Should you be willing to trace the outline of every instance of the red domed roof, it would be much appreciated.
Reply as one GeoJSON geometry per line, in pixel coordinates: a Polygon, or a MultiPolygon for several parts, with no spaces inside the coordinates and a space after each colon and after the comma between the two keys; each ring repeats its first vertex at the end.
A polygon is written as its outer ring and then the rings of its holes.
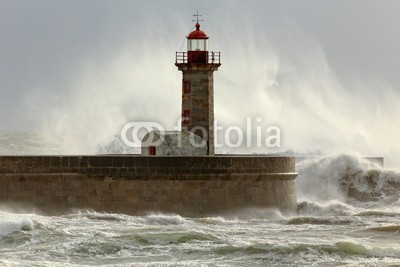
{"type": "Polygon", "coordinates": [[[206,34],[205,32],[200,30],[200,24],[198,23],[196,23],[196,30],[191,32],[187,37],[187,39],[207,39],[209,38],[206,34]]]}

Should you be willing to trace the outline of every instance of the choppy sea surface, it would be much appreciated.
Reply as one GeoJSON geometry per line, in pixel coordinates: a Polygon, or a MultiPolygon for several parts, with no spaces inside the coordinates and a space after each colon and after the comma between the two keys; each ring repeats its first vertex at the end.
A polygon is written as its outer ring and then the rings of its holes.
{"type": "MultiPolygon", "coordinates": [[[[269,209],[242,210],[223,217],[187,218],[174,214],[149,214],[145,216],[130,216],[122,214],[100,213],[88,210],[75,211],[61,216],[48,216],[26,212],[11,210],[4,206],[0,206],[0,266],[187,266],[304,266],[308,265],[323,266],[400,266],[400,172],[384,169],[355,155],[338,155],[330,157],[307,160],[297,164],[298,175],[297,182],[298,211],[293,214],[282,214],[278,211],[269,209]]],[[[0,154],[40,154],[44,151],[55,151],[54,145],[47,147],[40,137],[18,133],[0,134],[0,154]]]]}

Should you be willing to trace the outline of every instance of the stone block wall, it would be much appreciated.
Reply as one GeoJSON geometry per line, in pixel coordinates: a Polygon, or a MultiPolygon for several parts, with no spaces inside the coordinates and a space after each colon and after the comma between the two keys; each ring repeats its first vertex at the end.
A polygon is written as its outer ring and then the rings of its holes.
{"type": "Polygon", "coordinates": [[[207,142],[208,150],[208,155],[214,155],[214,99],[213,76],[213,72],[218,70],[220,64],[175,64],[181,72],[182,70],[183,78],[182,103],[182,130],[188,130],[198,135],[207,142]],[[187,115],[185,111],[189,112],[187,115]]]}
{"type": "Polygon", "coordinates": [[[141,214],[149,212],[167,212],[180,214],[186,216],[197,216],[216,215],[239,209],[256,207],[258,208],[275,207],[285,211],[293,211],[296,207],[294,159],[282,157],[232,157],[224,156],[208,157],[204,156],[192,157],[86,156],[35,156],[30,157],[0,157],[0,202],[4,205],[17,205],[50,214],[67,212],[73,209],[89,209],[108,212],[119,212],[129,214],[141,214]]]}

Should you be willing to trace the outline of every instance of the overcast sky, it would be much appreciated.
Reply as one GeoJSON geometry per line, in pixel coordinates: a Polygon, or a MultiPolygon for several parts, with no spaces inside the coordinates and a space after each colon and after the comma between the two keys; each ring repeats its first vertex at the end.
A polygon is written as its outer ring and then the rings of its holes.
{"type": "MultiPolygon", "coordinates": [[[[392,0],[375,1],[361,0],[333,1],[264,0],[228,1],[149,1],[67,0],[61,1],[45,0],[1,0],[0,8],[0,132],[44,128],[66,133],[66,125],[90,125],[90,129],[100,131],[99,124],[87,122],[100,121],[112,128],[135,118],[152,119],[163,117],[166,124],[171,125],[180,112],[180,74],[174,65],[175,51],[185,50],[184,39],[193,27],[192,16],[198,9],[203,16],[202,28],[210,35],[210,48],[222,52],[222,66],[215,77],[216,89],[216,114],[219,119],[233,124],[238,103],[242,103],[253,116],[265,106],[265,117],[298,133],[298,114],[314,117],[314,125],[336,130],[339,123],[345,128],[334,135],[342,135],[361,120],[375,119],[377,124],[384,115],[387,121],[379,127],[396,124],[400,86],[400,1],[392,0]],[[266,100],[253,105],[251,97],[260,86],[264,95],[255,97],[254,101],[266,100]],[[364,117],[344,119],[360,111],[364,117]],[[352,106],[353,100],[358,104],[341,112],[343,105],[352,106]],[[117,117],[124,117],[115,124],[110,123],[117,117]],[[284,109],[291,109],[297,107],[286,114],[284,109]]],[[[348,143],[354,143],[354,136],[360,142],[374,142],[383,131],[400,134],[398,129],[386,129],[369,137],[367,127],[376,127],[364,121],[357,132],[349,135],[348,143]]]]}

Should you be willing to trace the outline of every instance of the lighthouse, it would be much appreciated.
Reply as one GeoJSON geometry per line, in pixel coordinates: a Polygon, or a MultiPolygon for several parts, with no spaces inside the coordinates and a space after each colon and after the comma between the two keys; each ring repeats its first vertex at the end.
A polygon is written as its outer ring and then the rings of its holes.
{"type": "Polygon", "coordinates": [[[182,131],[188,131],[201,137],[207,144],[207,155],[214,155],[214,98],[213,73],[219,69],[220,63],[220,52],[208,51],[208,42],[209,38],[207,34],[199,28],[201,27],[199,18],[201,15],[196,14],[195,26],[195,30],[189,33],[187,37],[187,52],[176,52],[176,59],[175,64],[182,73],[182,104],[181,125],[182,131]]]}

